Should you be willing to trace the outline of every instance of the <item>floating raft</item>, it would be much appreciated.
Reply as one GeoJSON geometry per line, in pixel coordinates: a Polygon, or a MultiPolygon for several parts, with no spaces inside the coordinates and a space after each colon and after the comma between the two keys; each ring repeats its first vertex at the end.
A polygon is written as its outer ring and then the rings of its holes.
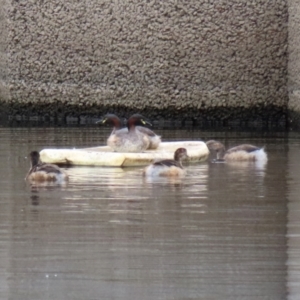
{"type": "Polygon", "coordinates": [[[91,148],[75,149],[45,149],[40,152],[40,158],[42,162],[58,164],[59,165],[71,165],[94,166],[121,167],[144,166],[150,164],[153,160],[160,159],[173,159],[174,153],[176,149],[182,147],[186,148],[189,157],[188,161],[197,162],[205,161],[209,155],[209,151],[205,143],[201,141],[182,141],[178,142],[162,142],[157,149],[151,150],[146,150],[145,152],[135,153],[127,153],[113,152],[111,148],[107,146],[103,146],[91,148]]]}

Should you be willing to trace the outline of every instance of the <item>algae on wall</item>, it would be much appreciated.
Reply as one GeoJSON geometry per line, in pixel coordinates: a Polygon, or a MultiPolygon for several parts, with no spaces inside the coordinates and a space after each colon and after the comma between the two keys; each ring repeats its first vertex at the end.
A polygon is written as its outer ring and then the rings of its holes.
{"type": "Polygon", "coordinates": [[[285,0],[232,0],[188,0],[145,1],[135,0],[121,1],[101,0],[77,1],[39,0],[19,1],[7,0],[5,4],[6,11],[5,18],[1,18],[1,22],[8,21],[7,34],[9,38],[6,52],[9,58],[8,75],[5,82],[10,91],[10,103],[24,107],[37,105],[46,108],[59,106],[62,110],[68,106],[71,110],[84,112],[120,108],[155,112],[171,110],[179,114],[183,111],[192,116],[220,109],[229,110],[233,108],[248,109],[255,107],[271,107],[280,110],[287,106],[287,5],[285,0]]]}

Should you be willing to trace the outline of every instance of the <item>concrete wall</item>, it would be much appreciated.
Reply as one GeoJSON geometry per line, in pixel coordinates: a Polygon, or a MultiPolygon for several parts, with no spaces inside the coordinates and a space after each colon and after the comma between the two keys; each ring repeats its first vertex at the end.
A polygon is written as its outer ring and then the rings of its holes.
{"type": "Polygon", "coordinates": [[[289,103],[288,107],[290,112],[290,118],[291,126],[299,127],[300,121],[300,5],[299,1],[293,0],[288,0],[289,27],[288,52],[289,57],[288,68],[288,83],[289,99],[289,103]]]}
{"type": "Polygon", "coordinates": [[[10,93],[1,92],[1,102],[9,104],[10,112],[21,113],[29,109],[53,114],[57,111],[71,113],[100,113],[108,111],[141,111],[158,118],[211,116],[216,119],[233,119],[245,116],[250,118],[275,116],[276,120],[284,113],[288,103],[287,82],[287,7],[286,0],[167,0],[163,1],[155,0],[88,0],[84,1],[58,0],[1,0],[3,7],[1,17],[1,35],[8,37],[5,48],[1,47],[0,67],[7,58],[7,76],[1,78],[2,82],[1,89],[10,93]]]}
{"type": "Polygon", "coordinates": [[[8,77],[9,66],[8,65],[8,58],[9,54],[7,50],[8,40],[9,29],[8,24],[9,20],[8,20],[6,8],[7,8],[6,4],[6,0],[0,0],[0,101],[4,101],[9,102],[10,100],[10,93],[8,89],[8,84],[10,79],[8,77]]]}

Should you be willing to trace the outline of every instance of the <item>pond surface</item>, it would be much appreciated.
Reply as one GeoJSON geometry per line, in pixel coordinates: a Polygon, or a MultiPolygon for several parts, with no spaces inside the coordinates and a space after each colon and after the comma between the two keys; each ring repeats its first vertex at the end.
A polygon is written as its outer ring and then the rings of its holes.
{"type": "Polygon", "coordinates": [[[166,140],[199,140],[218,139],[230,147],[245,142],[265,147],[269,157],[266,167],[252,164],[214,164],[209,162],[186,165],[187,175],[183,180],[143,180],[141,168],[127,168],[75,167],[66,169],[70,177],[70,183],[60,186],[44,186],[32,187],[23,180],[30,166],[27,157],[29,151],[52,147],[90,147],[104,144],[110,130],[90,127],[74,128],[0,128],[0,179],[0,298],[17,300],[54,299],[120,299],[124,300],[173,299],[183,300],[190,299],[300,299],[300,162],[299,157],[300,133],[242,133],[202,132],[197,130],[157,131],[166,140]]]}

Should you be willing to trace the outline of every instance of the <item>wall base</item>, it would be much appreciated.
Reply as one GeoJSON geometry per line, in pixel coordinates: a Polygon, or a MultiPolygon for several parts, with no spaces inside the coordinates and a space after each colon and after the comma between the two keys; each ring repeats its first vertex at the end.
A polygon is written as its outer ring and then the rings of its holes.
{"type": "MultiPolygon", "coordinates": [[[[140,113],[151,120],[154,124],[160,127],[172,128],[193,127],[201,128],[256,129],[286,129],[288,124],[287,111],[285,107],[279,107],[270,105],[266,106],[261,105],[249,108],[239,107],[225,107],[203,108],[197,109],[192,107],[180,108],[156,109],[149,107],[138,111],[140,113]]],[[[16,104],[2,104],[0,106],[2,124],[36,122],[40,125],[46,124],[50,124],[54,125],[58,124],[65,125],[76,124],[80,125],[89,124],[94,124],[96,120],[106,113],[114,113],[123,118],[128,118],[132,113],[137,113],[137,110],[123,106],[101,106],[95,105],[87,107],[64,104],[16,104]]]]}

